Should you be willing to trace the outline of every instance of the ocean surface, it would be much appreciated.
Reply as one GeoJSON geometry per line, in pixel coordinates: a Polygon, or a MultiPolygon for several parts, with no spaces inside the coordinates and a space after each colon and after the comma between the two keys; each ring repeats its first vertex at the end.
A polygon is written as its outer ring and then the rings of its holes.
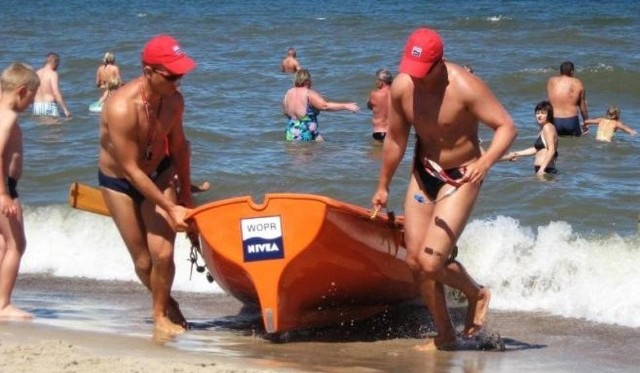
{"type": "MultiPolygon", "coordinates": [[[[27,113],[21,116],[25,145],[25,170],[18,187],[24,204],[28,247],[21,266],[21,273],[103,280],[135,281],[130,259],[110,219],[67,207],[68,186],[75,180],[96,186],[98,117],[87,109],[100,95],[94,84],[96,70],[105,51],[113,51],[125,81],[140,75],[140,52],[145,42],[156,33],[171,33],[198,63],[197,69],[181,81],[186,103],[185,127],[192,144],[192,172],[194,181],[211,181],[213,189],[197,196],[198,203],[247,194],[258,200],[267,192],[299,192],[320,194],[369,208],[381,160],[381,147],[370,138],[370,111],[365,108],[376,70],[385,66],[395,73],[406,38],[415,28],[425,24],[440,31],[445,43],[445,57],[450,61],[469,65],[490,86],[517,123],[519,134],[513,149],[530,147],[538,134],[532,108],[546,96],[546,82],[564,60],[572,60],[586,89],[591,117],[604,116],[607,105],[616,104],[622,108],[622,121],[639,130],[640,126],[640,38],[640,1],[593,1],[569,2],[535,1],[293,1],[104,1],[70,0],[62,2],[4,0],[0,20],[0,67],[19,60],[40,68],[48,51],[61,54],[60,77],[62,93],[74,117],[57,124],[43,124],[27,113]],[[357,101],[360,113],[323,112],[318,119],[326,143],[290,144],[283,142],[285,121],[280,109],[283,95],[292,84],[291,76],[279,72],[280,62],[290,46],[296,47],[301,64],[311,71],[315,89],[330,101],[357,101]]],[[[640,242],[638,235],[640,207],[639,138],[619,133],[610,144],[595,142],[593,132],[581,138],[560,138],[558,166],[560,174],[544,182],[533,176],[531,157],[496,165],[486,180],[470,222],[460,240],[460,258],[473,276],[493,290],[493,310],[538,313],[630,328],[640,328],[640,293],[635,289],[640,280],[640,242]]],[[[222,293],[199,274],[189,280],[188,240],[178,237],[175,289],[188,292],[222,293]]],[[[392,184],[390,208],[400,215],[412,152],[410,148],[392,184]]],[[[489,143],[492,132],[483,127],[480,138],[489,143]]]]}

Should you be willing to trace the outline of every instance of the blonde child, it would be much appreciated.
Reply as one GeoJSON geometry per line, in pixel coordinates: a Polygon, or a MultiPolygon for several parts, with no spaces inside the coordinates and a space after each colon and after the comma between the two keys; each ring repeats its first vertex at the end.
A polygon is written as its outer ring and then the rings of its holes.
{"type": "Polygon", "coordinates": [[[616,131],[620,130],[633,136],[637,136],[637,131],[624,124],[620,119],[621,112],[620,108],[614,105],[615,106],[609,106],[606,113],[607,118],[588,119],[584,121],[585,130],[590,125],[598,125],[598,130],[596,136],[596,140],[607,142],[611,142],[613,136],[616,131]]]}
{"type": "Polygon", "coordinates": [[[17,189],[17,184],[22,172],[23,156],[23,145],[22,132],[18,124],[18,115],[29,107],[33,102],[40,83],[40,79],[32,67],[23,63],[13,63],[3,71],[0,77],[0,83],[2,94],[0,98],[0,234],[0,319],[31,319],[33,315],[14,306],[11,302],[11,296],[18,273],[21,258],[26,248],[26,241],[24,229],[23,213],[17,189]]]}

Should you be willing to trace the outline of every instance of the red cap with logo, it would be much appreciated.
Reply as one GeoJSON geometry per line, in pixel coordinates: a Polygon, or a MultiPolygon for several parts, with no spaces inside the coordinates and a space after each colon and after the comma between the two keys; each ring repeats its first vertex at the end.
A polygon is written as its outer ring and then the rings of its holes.
{"type": "Polygon", "coordinates": [[[182,75],[187,73],[197,66],[191,58],[186,55],[179,45],[176,39],[168,35],[157,35],[147,42],[142,52],[142,62],[146,64],[163,66],[168,72],[179,75],[182,75]]]}
{"type": "Polygon", "coordinates": [[[426,28],[419,28],[410,35],[405,46],[399,68],[399,72],[406,73],[414,77],[421,78],[427,75],[433,65],[443,57],[443,44],[439,35],[433,30],[426,28]]]}

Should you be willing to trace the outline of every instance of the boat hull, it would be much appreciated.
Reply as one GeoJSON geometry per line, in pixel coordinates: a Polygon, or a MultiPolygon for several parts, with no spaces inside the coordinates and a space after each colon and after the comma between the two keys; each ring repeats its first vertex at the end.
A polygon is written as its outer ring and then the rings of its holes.
{"type": "Polygon", "coordinates": [[[406,251],[402,243],[402,226],[382,215],[372,218],[366,209],[318,195],[282,193],[265,195],[264,201],[260,205],[247,196],[222,200],[199,206],[191,215],[200,230],[203,257],[209,270],[221,288],[244,303],[258,307],[261,311],[265,329],[269,333],[278,333],[296,329],[331,325],[369,317],[392,305],[415,298],[418,294],[412,274],[405,261],[406,251]]]}

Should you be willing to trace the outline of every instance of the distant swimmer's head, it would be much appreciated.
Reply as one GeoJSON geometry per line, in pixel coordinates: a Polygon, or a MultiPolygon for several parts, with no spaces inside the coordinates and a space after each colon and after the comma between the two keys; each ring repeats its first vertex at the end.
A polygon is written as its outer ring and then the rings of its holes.
{"type": "Polygon", "coordinates": [[[444,48],[443,43],[438,33],[433,30],[426,28],[419,28],[410,35],[405,46],[399,69],[400,72],[409,74],[413,77],[420,78],[424,77],[431,71],[432,67],[441,61],[443,57],[444,48]]]}
{"type": "Polygon", "coordinates": [[[104,55],[103,60],[103,64],[114,64],[115,62],[115,57],[114,53],[110,52],[106,52],[104,55]]]}
{"type": "Polygon", "coordinates": [[[46,57],[46,59],[45,63],[51,65],[54,70],[57,70],[60,64],[60,57],[58,53],[54,52],[49,52],[46,57]]]}
{"type": "Polygon", "coordinates": [[[387,85],[391,85],[391,84],[393,80],[393,76],[389,71],[389,70],[383,68],[376,71],[376,80],[377,80],[387,85]]]}
{"type": "Polygon", "coordinates": [[[560,71],[561,75],[569,76],[573,76],[575,71],[575,67],[573,63],[570,61],[564,61],[560,66],[560,71]]]}
{"type": "Polygon", "coordinates": [[[295,87],[302,87],[307,83],[311,86],[311,77],[310,73],[308,69],[303,68],[295,72],[294,77],[294,83],[295,87]]]}
{"type": "Polygon", "coordinates": [[[608,119],[619,120],[619,119],[621,115],[621,110],[618,106],[612,105],[613,106],[609,106],[607,110],[607,117],[608,119]]]}
{"type": "Polygon", "coordinates": [[[181,48],[176,39],[168,35],[158,35],[148,41],[143,50],[141,56],[142,61],[144,65],[161,66],[169,72],[178,75],[184,75],[195,68],[196,64],[181,48]]]}
{"type": "Polygon", "coordinates": [[[288,56],[293,57],[295,58],[296,56],[296,49],[292,47],[288,49],[288,56]]]}

